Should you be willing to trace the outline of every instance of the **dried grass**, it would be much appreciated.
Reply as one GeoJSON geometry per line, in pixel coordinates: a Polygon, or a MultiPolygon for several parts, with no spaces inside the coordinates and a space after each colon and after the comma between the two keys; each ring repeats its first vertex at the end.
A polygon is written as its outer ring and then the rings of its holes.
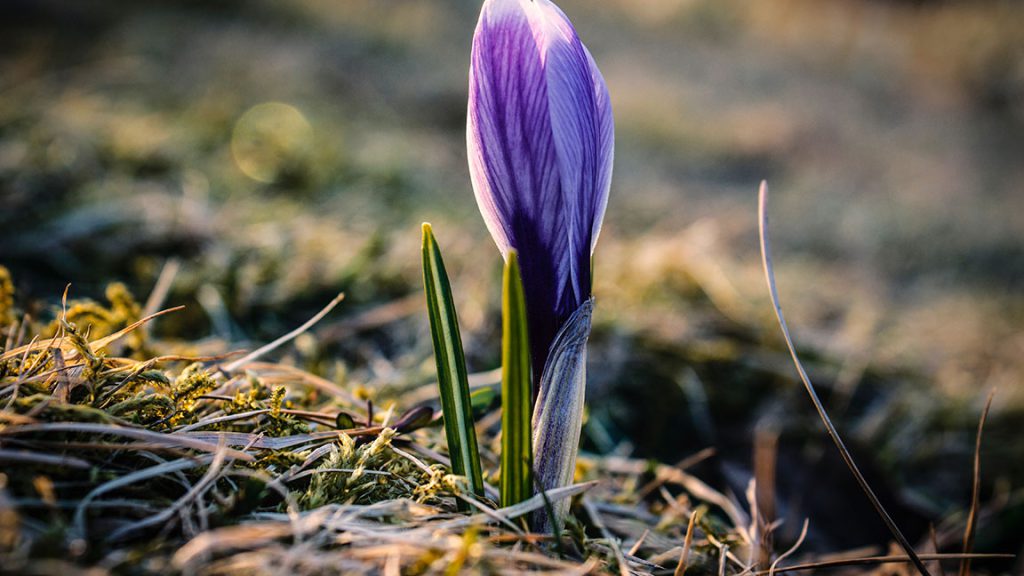
{"type": "MultiPolygon", "coordinates": [[[[450,475],[440,429],[428,406],[434,399],[427,386],[416,388],[387,409],[376,411],[351,389],[289,364],[258,360],[271,346],[233,361],[238,353],[199,357],[177,353],[174,342],[154,339],[143,327],[174,308],[135,319],[117,315],[95,303],[64,306],[50,326],[23,320],[4,328],[11,336],[0,362],[0,458],[0,563],[5,571],[30,573],[87,569],[96,573],[267,574],[451,574],[461,571],[478,573],[737,574],[781,573],[830,564],[780,565],[798,546],[778,556],[767,544],[778,523],[762,518],[753,484],[746,505],[685,471],[714,453],[706,449],[672,466],[619,456],[580,455],[580,484],[547,492],[511,508],[495,509],[496,493],[489,485],[488,498],[476,499],[463,489],[463,479],[450,475]],[[565,498],[580,504],[559,537],[528,532],[521,518],[565,498]],[[68,320],[76,306],[108,320],[106,326],[80,326],[68,320]],[[473,513],[458,512],[457,502],[469,502],[473,513]]],[[[275,346],[301,334],[339,302],[340,298],[275,346]]],[[[832,564],[902,562],[905,557],[841,560],[832,564]]],[[[924,560],[987,556],[920,555],[924,560]]],[[[476,384],[485,386],[495,374],[476,375],[476,384]]],[[[493,434],[484,417],[479,433],[493,434]]],[[[394,306],[386,305],[383,317],[391,317],[394,306]]],[[[159,307],[159,294],[146,307],[159,307]]]]}

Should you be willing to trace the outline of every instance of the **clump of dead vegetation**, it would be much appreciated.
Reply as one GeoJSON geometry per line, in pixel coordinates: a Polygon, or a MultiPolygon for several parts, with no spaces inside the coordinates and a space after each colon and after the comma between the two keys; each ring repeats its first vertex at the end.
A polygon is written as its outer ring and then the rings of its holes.
{"type": "MultiPolygon", "coordinates": [[[[686,471],[713,453],[709,449],[672,466],[618,456],[581,456],[576,485],[539,495],[516,506],[498,509],[492,486],[483,500],[471,496],[460,478],[450,474],[434,397],[410,393],[378,409],[359,391],[285,363],[266,362],[260,358],[299,335],[338,304],[340,296],[312,320],[276,342],[247,354],[239,352],[201,356],[181,353],[188,345],[151,335],[150,325],[173,308],[148,314],[123,284],[110,285],[104,302],[65,300],[49,319],[31,319],[20,312],[9,273],[0,266],[0,324],[4,345],[0,360],[0,572],[50,573],[88,567],[100,573],[267,574],[421,574],[471,572],[763,574],[809,568],[786,563],[807,531],[790,551],[776,549],[771,536],[778,524],[759,514],[757,487],[752,481],[744,498],[723,494],[686,471]],[[574,513],[563,529],[552,535],[530,533],[524,518],[564,498],[572,499],[574,513]]],[[[478,429],[484,446],[495,445],[497,430],[494,408],[482,400],[478,429]]],[[[483,451],[485,469],[497,470],[497,460],[488,449],[483,451]]],[[[857,561],[905,562],[903,555],[857,561]]]]}
{"type": "Polygon", "coordinates": [[[17,313],[10,274],[0,267],[0,325],[7,340],[0,359],[0,513],[0,535],[5,571],[46,572],[61,564],[90,565],[111,571],[231,573],[245,571],[268,573],[436,572],[456,569],[581,571],[658,568],[659,563],[635,555],[644,545],[648,551],[664,548],[662,562],[674,566],[682,561],[670,543],[688,541],[685,564],[714,563],[715,548],[693,534],[701,532],[737,549],[735,534],[713,522],[694,501],[672,497],[659,506],[664,514],[617,501],[620,489],[634,485],[651,470],[641,461],[590,462],[585,477],[603,476],[614,480],[599,490],[590,482],[538,497],[511,509],[495,510],[492,500],[477,501],[464,494],[461,478],[450,475],[431,402],[377,411],[340,385],[291,366],[258,361],[258,354],[193,357],[163,351],[176,345],[148,337],[147,325],[173,308],[141,318],[142,308],[122,284],[110,285],[106,302],[66,301],[51,321],[34,321],[17,313]],[[573,523],[558,538],[527,533],[521,518],[558,500],[589,491],[585,505],[594,523],[609,514],[644,527],[628,555],[612,538],[589,538],[582,523],[573,523]],[[472,502],[474,514],[457,513],[456,502],[472,502]]]}

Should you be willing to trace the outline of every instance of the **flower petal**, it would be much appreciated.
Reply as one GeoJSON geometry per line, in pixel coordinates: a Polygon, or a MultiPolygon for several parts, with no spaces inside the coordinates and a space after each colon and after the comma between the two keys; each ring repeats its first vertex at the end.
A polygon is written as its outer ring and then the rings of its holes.
{"type": "Polygon", "coordinates": [[[541,46],[545,61],[544,67],[547,79],[549,107],[565,204],[569,209],[565,215],[568,220],[570,270],[574,297],[570,309],[574,309],[590,295],[590,260],[603,217],[610,183],[613,130],[610,105],[606,86],[589,53],[580,40],[571,22],[557,6],[548,0],[534,0],[541,17],[539,22],[541,46]]]}
{"type": "Polygon", "coordinates": [[[598,197],[593,206],[594,210],[592,214],[591,255],[593,254],[601,230],[609,196],[614,162],[614,121],[609,92],[603,76],[588,50],[584,47],[591,73],[595,93],[599,130],[597,191],[598,197]]]}
{"type": "Polygon", "coordinates": [[[524,287],[531,319],[530,327],[534,366],[542,366],[547,350],[563,319],[571,313],[572,307],[560,314],[560,303],[571,300],[571,278],[567,213],[552,128],[542,50],[537,41],[537,8],[531,0],[488,0],[484,5],[474,38],[471,58],[467,136],[470,169],[475,195],[488,228],[504,255],[512,247],[519,251],[524,287]]]}
{"type": "Polygon", "coordinates": [[[504,256],[514,247],[519,253],[530,323],[531,356],[538,373],[545,363],[549,348],[563,322],[591,295],[591,258],[606,206],[611,177],[613,126],[607,88],[589,53],[580,41],[567,17],[549,0],[485,0],[474,37],[470,70],[467,142],[473,189],[488,228],[504,256]]]}

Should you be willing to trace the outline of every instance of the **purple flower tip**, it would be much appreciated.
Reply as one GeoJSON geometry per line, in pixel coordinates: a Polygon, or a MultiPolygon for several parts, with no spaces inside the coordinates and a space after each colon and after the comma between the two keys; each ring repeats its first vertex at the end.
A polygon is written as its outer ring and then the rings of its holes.
{"type": "Polygon", "coordinates": [[[599,234],[607,202],[612,171],[614,128],[608,92],[602,75],[565,14],[549,0],[485,0],[473,41],[469,81],[469,98],[467,136],[469,165],[476,198],[489,230],[504,255],[512,248],[518,250],[526,299],[535,377],[542,373],[550,346],[561,325],[591,296],[591,257],[599,234]]]}

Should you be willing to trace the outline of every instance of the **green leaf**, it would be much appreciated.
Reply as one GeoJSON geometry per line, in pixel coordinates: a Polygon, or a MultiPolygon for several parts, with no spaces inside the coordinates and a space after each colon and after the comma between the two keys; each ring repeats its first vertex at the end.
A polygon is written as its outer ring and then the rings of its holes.
{"type": "Polygon", "coordinates": [[[356,427],[355,420],[351,415],[345,412],[339,412],[336,417],[336,428],[340,430],[345,430],[352,429],[356,427]]]}
{"type": "Polygon", "coordinates": [[[466,366],[455,307],[448,278],[440,251],[429,224],[424,222],[422,249],[425,292],[431,328],[445,429],[453,473],[465,477],[471,490],[478,496],[484,496],[484,487],[472,414],[466,366]]]}
{"type": "Polygon", "coordinates": [[[532,450],[531,429],[532,407],[532,383],[525,300],[516,251],[511,250],[508,255],[504,271],[503,286],[502,391],[503,410],[502,415],[501,490],[502,507],[516,505],[532,496],[532,450]]]}
{"type": "Polygon", "coordinates": [[[495,405],[498,398],[497,391],[492,387],[488,386],[472,391],[470,397],[473,415],[475,419],[481,418],[495,405]]]}

